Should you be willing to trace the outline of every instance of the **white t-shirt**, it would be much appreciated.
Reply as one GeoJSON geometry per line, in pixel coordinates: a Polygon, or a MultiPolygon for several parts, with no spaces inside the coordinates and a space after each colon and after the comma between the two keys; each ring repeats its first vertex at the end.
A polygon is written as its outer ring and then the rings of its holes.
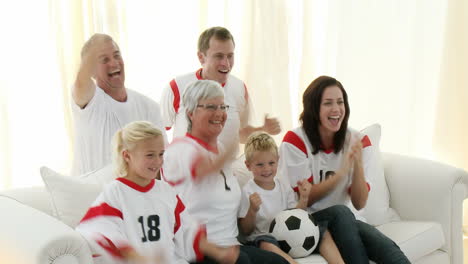
{"type": "Polygon", "coordinates": [[[275,185],[274,189],[270,190],[266,190],[258,186],[253,179],[250,179],[242,189],[242,196],[240,208],[238,216],[240,218],[244,218],[247,214],[250,205],[249,198],[252,193],[258,193],[262,202],[256,216],[255,223],[255,229],[247,238],[247,240],[252,241],[257,237],[261,235],[265,235],[269,233],[269,227],[271,222],[278,213],[287,209],[295,208],[297,204],[296,195],[291,187],[283,181],[275,177],[274,179],[275,185]]]}
{"type": "Polygon", "coordinates": [[[210,148],[206,143],[199,139],[188,134],[184,137],[174,139],[165,152],[165,161],[162,171],[161,178],[173,186],[183,201],[185,201],[189,213],[201,223],[206,225],[208,240],[218,245],[225,246],[238,245],[237,234],[238,236],[237,217],[241,196],[241,191],[237,181],[233,174],[228,164],[221,171],[206,176],[200,180],[195,173],[201,159],[207,157],[212,160],[217,156],[218,150],[210,148]]]}
{"type": "MultiPolygon", "coordinates": [[[[225,96],[225,104],[230,105],[227,114],[227,119],[221,134],[218,136],[218,140],[225,145],[234,140],[239,141],[239,129],[248,125],[251,107],[249,101],[247,89],[243,81],[230,74],[226,82],[223,85],[225,96]]],[[[187,131],[188,122],[186,118],[185,109],[182,100],[183,95],[187,85],[194,81],[202,79],[201,74],[201,68],[195,72],[189,73],[175,78],[164,88],[160,102],[161,106],[164,125],[169,129],[174,126],[173,138],[184,136],[187,131]]]]}
{"type": "Polygon", "coordinates": [[[164,254],[169,263],[186,263],[190,261],[203,259],[199,246],[200,235],[206,230],[200,225],[188,214],[184,204],[171,187],[163,181],[153,180],[147,186],[143,187],[123,178],[118,178],[105,186],[103,191],[95,200],[81,221],[76,230],[84,236],[89,243],[93,251],[97,253],[96,259],[101,263],[124,263],[121,254],[121,250],[132,248],[142,255],[153,258],[157,254],[164,254]]]}
{"type": "Polygon", "coordinates": [[[82,109],[72,100],[72,110],[74,122],[74,155],[72,171],[71,175],[79,175],[99,169],[111,163],[111,144],[113,136],[117,131],[130,122],[143,120],[151,122],[162,131],[166,143],[167,139],[162,120],[159,106],[156,102],[141,94],[127,88],[127,102],[119,102],[115,100],[100,88],[96,87],[95,94],[88,104],[82,109]]]}
{"type": "MultiPolygon", "coordinates": [[[[357,131],[348,128],[347,139],[341,152],[335,153],[331,150],[320,151],[316,154],[312,156],[312,147],[302,127],[299,127],[286,133],[280,147],[279,174],[289,181],[290,184],[297,193],[297,182],[301,180],[306,179],[313,184],[319,183],[328,177],[332,177],[333,173],[341,167],[345,149],[346,151],[350,146],[350,139],[355,138],[360,139],[363,145],[362,155],[364,167],[364,175],[366,179],[369,190],[371,186],[368,179],[369,167],[376,163],[376,157],[375,149],[367,135],[364,135],[357,131]]],[[[352,169],[343,180],[328,194],[320,200],[311,205],[308,211],[312,213],[327,208],[334,205],[342,204],[350,207],[358,219],[366,220],[357,212],[350,200],[349,188],[352,182],[352,169]]]]}

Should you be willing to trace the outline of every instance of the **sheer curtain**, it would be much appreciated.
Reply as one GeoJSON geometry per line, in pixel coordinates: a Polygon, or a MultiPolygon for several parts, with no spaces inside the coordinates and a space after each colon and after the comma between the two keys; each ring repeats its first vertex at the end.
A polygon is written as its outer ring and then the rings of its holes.
{"type": "Polygon", "coordinates": [[[125,0],[29,1],[11,1],[0,8],[0,25],[3,36],[0,46],[1,63],[0,92],[0,189],[42,184],[38,173],[39,167],[45,165],[67,174],[69,169],[73,145],[70,108],[70,92],[80,60],[79,53],[82,45],[95,31],[112,35],[121,48],[126,65],[126,85],[159,101],[161,90],[176,75],[195,70],[200,66],[196,54],[197,35],[207,27],[219,25],[229,28],[236,40],[236,60],[233,73],[245,81],[255,106],[257,124],[261,123],[265,112],[280,118],[284,132],[276,138],[279,143],[285,131],[298,125],[298,115],[302,110],[301,93],[313,79],[322,74],[334,76],[340,80],[348,91],[352,110],[350,124],[358,130],[378,121],[383,127],[381,146],[383,150],[443,161],[467,169],[466,123],[467,105],[462,101],[466,96],[467,80],[463,73],[467,62],[466,3],[462,0],[448,2],[416,0],[379,1],[363,0],[356,1],[268,0],[131,1],[125,0]]]}

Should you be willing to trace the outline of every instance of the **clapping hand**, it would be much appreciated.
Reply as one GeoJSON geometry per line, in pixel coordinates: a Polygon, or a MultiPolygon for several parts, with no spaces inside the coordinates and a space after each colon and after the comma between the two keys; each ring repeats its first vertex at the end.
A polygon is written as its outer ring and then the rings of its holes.
{"type": "Polygon", "coordinates": [[[299,193],[299,199],[305,199],[307,200],[309,196],[312,186],[312,185],[307,179],[303,179],[303,180],[297,182],[299,193]]]}
{"type": "Polygon", "coordinates": [[[271,135],[276,135],[280,133],[281,131],[281,129],[279,121],[278,122],[277,118],[269,118],[267,113],[264,118],[264,126],[263,124],[262,130],[271,135]]]}
{"type": "Polygon", "coordinates": [[[255,192],[249,196],[250,206],[250,210],[252,210],[254,212],[258,212],[259,209],[262,202],[261,198],[259,194],[255,192]]]}

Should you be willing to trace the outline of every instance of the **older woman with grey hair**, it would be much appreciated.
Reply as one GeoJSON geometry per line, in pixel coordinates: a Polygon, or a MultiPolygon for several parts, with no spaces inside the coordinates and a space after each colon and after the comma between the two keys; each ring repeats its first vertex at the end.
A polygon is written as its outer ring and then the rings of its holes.
{"type": "MultiPolygon", "coordinates": [[[[240,246],[239,256],[236,262],[241,264],[248,263],[260,264],[265,263],[289,263],[277,254],[249,246],[241,246],[237,239],[238,232],[237,221],[237,216],[241,198],[241,191],[239,185],[230,168],[230,159],[235,151],[237,142],[233,141],[229,146],[223,146],[218,143],[218,137],[222,130],[227,119],[229,106],[224,103],[224,90],[217,82],[208,80],[198,80],[188,85],[183,95],[182,102],[186,111],[186,115],[189,124],[187,133],[184,137],[176,138],[166,151],[165,156],[165,163],[162,170],[162,178],[174,187],[181,198],[185,203],[190,214],[206,225],[208,241],[221,246],[229,246],[236,245],[240,246]]],[[[205,257],[205,258],[196,263],[218,263],[212,259],[205,257]]]]}

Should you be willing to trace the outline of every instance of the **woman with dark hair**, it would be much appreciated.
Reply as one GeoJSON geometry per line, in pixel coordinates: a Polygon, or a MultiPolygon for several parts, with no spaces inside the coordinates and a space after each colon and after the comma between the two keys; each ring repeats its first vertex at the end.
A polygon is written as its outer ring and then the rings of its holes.
{"type": "Polygon", "coordinates": [[[311,83],[303,94],[303,111],[300,116],[301,126],[286,133],[280,148],[280,175],[288,179],[292,187],[297,191],[297,182],[306,179],[313,184],[309,197],[308,208],[317,221],[329,221],[328,228],[346,263],[366,263],[370,260],[380,263],[410,263],[397,245],[374,227],[366,223],[364,218],[358,214],[354,215],[349,208],[353,207],[358,210],[362,209],[366,204],[370,187],[367,181],[369,168],[376,165],[377,153],[368,136],[348,127],[348,121],[350,114],[350,109],[347,95],[342,84],[334,78],[326,76],[320,76],[311,83]]]}

